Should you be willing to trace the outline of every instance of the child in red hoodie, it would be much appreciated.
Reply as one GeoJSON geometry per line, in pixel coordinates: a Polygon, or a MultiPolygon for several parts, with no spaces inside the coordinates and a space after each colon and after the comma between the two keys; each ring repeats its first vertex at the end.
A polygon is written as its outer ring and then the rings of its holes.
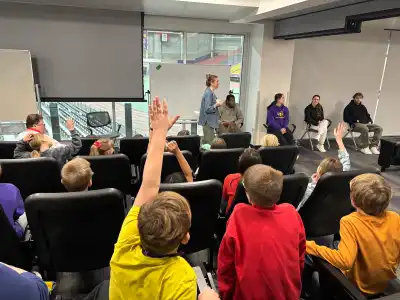
{"type": "Polygon", "coordinates": [[[283,184],[283,173],[265,165],[254,165],[245,172],[243,183],[249,200],[252,205],[238,204],[228,222],[227,229],[220,246],[218,258],[218,285],[222,299],[252,299],[299,300],[301,291],[301,275],[303,268],[306,243],[304,226],[300,217],[295,208],[289,204],[276,205],[281,195],[283,184]]]}

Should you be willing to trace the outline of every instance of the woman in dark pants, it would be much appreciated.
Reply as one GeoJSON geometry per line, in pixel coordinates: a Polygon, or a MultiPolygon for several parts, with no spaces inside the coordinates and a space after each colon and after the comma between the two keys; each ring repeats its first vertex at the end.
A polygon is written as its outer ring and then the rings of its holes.
{"type": "Polygon", "coordinates": [[[267,117],[268,133],[272,133],[272,134],[276,135],[279,141],[280,145],[294,145],[294,140],[292,132],[288,129],[289,119],[289,112],[288,108],[284,105],[285,99],[284,95],[280,93],[276,94],[273,102],[268,106],[267,111],[267,117]]]}

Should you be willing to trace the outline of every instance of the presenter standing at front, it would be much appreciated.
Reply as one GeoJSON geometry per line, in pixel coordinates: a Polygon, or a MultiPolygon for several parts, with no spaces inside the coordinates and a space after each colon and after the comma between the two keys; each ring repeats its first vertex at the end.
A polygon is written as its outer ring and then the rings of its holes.
{"type": "Polygon", "coordinates": [[[199,116],[198,124],[203,127],[203,135],[202,144],[211,144],[211,143],[215,136],[215,131],[219,126],[218,118],[219,118],[217,107],[221,106],[223,102],[221,100],[217,100],[217,96],[215,95],[215,91],[219,86],[219,80],[217,76],[208,74],[206,78],[206,85],[207,87],[203,94],[199,116]]]}

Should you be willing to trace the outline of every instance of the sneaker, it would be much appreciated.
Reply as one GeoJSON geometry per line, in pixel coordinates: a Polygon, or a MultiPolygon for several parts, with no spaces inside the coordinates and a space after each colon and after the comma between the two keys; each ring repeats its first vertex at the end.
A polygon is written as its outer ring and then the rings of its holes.
{"type": "Polygon", "coordinates": [[[370,155],[372,154],[371,150],[367,147],[360,150],[360,151],[365,154],[370,155]]]}
{"type": "Polygon", "coordinates": [[[320,144],[319,143],[316,147],[320,152],[325,153],[326,151],[324,147],[324,145],[320,144]]]}
{"type": "Polygon", "coordinates": [[[373,154],[379,155],[380,153],[380,151],[376,148],[378,147],[371,147],[370,150],[372,153],[373,154]]]}

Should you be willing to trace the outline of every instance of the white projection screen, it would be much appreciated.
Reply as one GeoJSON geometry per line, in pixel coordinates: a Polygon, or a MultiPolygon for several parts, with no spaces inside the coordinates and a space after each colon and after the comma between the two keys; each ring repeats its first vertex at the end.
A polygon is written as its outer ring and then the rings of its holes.
{"type": "Polygon", "coordinates": [[[93,99],[107,99],[111,101],[143,101],[142,27],[143,23],[143,15],[139,12],[131,12],[81,8],[20,4],[0,3],[0,28],[8,30],[0,30],[0,48],[9,49],[27,49],[36,60],[39,79],[41,87],[42,97],[62,101],[74,100],[78,98],[82,101],[93,99]]]}

